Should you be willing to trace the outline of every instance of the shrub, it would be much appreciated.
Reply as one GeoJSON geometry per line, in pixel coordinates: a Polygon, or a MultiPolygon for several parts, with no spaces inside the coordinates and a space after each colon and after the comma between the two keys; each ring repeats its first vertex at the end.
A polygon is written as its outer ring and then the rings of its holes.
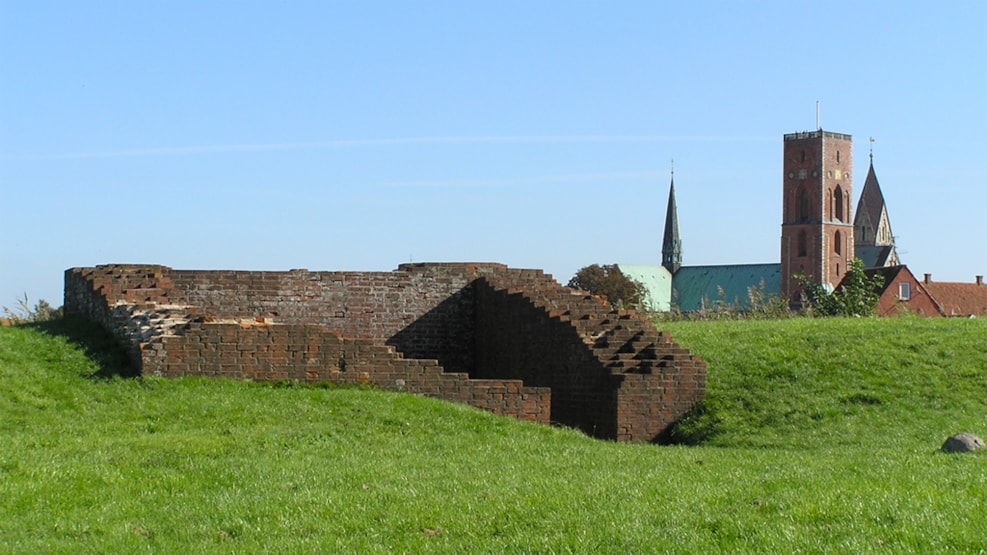
{"type": "Polygon", "coordinates": [[[865,274],[863,262],[859,259],[854,259],[842,281],[833,292],[829,292],[820,284],[803,274],[794,275],[803,287],[803,306],[808,307],[810,314],[825,316],[868,316],[873,315],[880,297],[880,291],[884,282],[883,275],[875,274],[869,278],[865,274]]]}
{"type": "Polygon", "coordinates": [[[17,323],[50,321],[61,317],[63,313],[62,307],[56,308],[43,299],[39,300],[32,309],[26,292],[23,297],[17,299],[13,309],[3,306],[4,315],[13,322],[17,323]]]}

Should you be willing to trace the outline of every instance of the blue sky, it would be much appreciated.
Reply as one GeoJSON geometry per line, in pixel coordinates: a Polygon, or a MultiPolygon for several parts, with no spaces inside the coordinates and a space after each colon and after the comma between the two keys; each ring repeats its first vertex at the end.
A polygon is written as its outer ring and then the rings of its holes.
{"type": "Polygon", "coordinates": [[[613,262],[657,264],[672,159],[686,265],[779,261],[782,134],[815,128],[817,100],[823,129],[854,135],[855,203],[867,171],[869,137],[902,259],[917,275],[968,282],[987,268],[987,2],[566,2],[464,2],[0,1],[0,304],[11,306],[22,293],[61,305],[63,270],[105,263],[157,263],[187,269],[389,270],[406,261],[492,261],[545,270],[564,283],[584,264],[613,262]]]}

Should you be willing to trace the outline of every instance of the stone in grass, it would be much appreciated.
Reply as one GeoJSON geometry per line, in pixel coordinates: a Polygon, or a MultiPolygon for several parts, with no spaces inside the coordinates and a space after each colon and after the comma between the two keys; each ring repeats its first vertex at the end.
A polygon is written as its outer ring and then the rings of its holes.
{"type": "Polygon", "coordinates": [[[941,448],[942,451],[948,453],[956,453],[976,451],[985,448],[984,441],[978,437],[970,433],[962,432],[949,437],[944,443],[941,448]]]}

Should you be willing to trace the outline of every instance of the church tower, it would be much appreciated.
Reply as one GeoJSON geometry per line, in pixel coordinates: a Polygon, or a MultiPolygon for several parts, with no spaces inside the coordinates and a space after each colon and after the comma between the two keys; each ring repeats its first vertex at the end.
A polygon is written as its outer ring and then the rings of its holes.
{"type": "Polygon", "coordinates": [[[869,170],[858,202],[854,220],[855,256],[863,261],[866,268],[895,266],[900,264],[896,250],[885,200],[875,173],[873,163],[873,154],[871,154],[869,170]]]}
{"type": "Polygon", "coordinates": [[[854,228],[850,208],[852,196],[852,139],[850,135],[820,130],[788,134],[783,136],[783,216],[781,246],[781,295],[794,305],[801,304],[801,288],[794,276],[802,273],[831,291],[841,281],[854,257],[854,228]]]}
{"type": "Polygon", "coordinates": [[[673,170],[670,187],[665,222],[662,251],[662,264],[673,276],[682,265],[682,246],[678,228],[677,215],[677,211],[674,188],[674,172],[673,170]]]}

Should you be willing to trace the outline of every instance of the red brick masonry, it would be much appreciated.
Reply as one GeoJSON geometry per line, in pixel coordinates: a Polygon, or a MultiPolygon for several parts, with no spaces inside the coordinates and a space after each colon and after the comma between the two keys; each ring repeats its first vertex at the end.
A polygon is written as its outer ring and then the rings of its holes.
{"type": "Polygon", "coordinates": [[[391,272],[317,272],[189,271],[149,265],[110,265],[66,270],[64,312],[96,321],[115,335],[143,374],[169,377],[204,376],[244,379],[362,384],[465,403],[502,415],[577,428],[596,437],[633,442],[655,441],[705,395],[705,363],[671,341],[646,319],[631,311],[615,311],[596,297],[564,287],[541,271],[512,269],[499,264],[406,264],[391,272]]]}

